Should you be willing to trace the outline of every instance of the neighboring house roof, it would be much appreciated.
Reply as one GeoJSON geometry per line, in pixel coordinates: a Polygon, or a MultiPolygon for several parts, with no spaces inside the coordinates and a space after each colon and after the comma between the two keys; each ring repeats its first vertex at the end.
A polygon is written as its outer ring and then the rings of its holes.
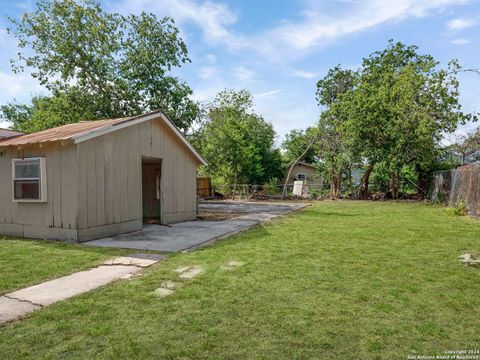
{"type": "Polygon", "coordinates": [[[477,150],[473,152],[465,157],[465,160],[468,162],[473,163],[479,160],[480,160],[480,150],[477,150]]]}
{"type": "Polygon", "coordinates": [[[131,117],[91,121],[87,121],[65,125],[30,134],[26,134],[9,139],[0,139],[0,148],[11,146],[20,146],[41,143],[49,143],[63,141],[72,141],[76,144],[101,136],[120,129],[158,118],[162,120],[165,125],[170,128],[173,132],[180,140],[192,153],[197,160],[202,164],[206,165],[206,161],[204,160],[163,112],[158,111],[131,117]]]}
{"type": "Polygon", "coordinates": [[[7,129],[0,128],[0,139],[5,138],[10,138],[16,136],[23,135],[24,133],[7,129]]]}
{"type": "Polygon", "coordinates": [[[480,150],[473,150],[469,152],[467,152],[463,157],[461,153],[455,151],[451,151],[447,153],[447,157],[449,155],[453,157],[460,162],[464,161],[463,162],[463,165],[468,164],[474,163],[479,160],[480,160],[480,150]]]}

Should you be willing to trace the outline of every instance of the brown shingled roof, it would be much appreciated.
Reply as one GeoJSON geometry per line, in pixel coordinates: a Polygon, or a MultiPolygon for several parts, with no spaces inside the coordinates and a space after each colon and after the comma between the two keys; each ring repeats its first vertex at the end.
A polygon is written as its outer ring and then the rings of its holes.
{"type": "Polygon", "coordinates": [[[13,138],[0,140],[0,147],[25,145],[37,143],[55,142],[60,141],[69,140],[77,136],[85,134],[95,130],[125,122],[126,122],[134,118],[129,117],[128,118],[110,119],[105,120],[87,121],[69,124],[34,133],[17,136],[13,138]]]}

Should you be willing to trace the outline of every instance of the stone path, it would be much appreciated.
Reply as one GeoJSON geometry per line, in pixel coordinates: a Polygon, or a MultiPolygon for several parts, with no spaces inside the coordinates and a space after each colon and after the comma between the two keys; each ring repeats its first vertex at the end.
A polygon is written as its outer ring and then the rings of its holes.
{"type": "Polygon", "coordinates": [[[103,265],[89,270],[75,273],[10,293],[0,297],[0,325],[15,320],[24,316],[33,311],[52,304],[92,290],[107,284],[115,280],[126,278],[138,272],[143,268],[150,266],[164,259],[164,256],[156,254],[133,254],[125,257],[118,257],[107,260],[103,265]]]}
{"type": "MultiPolygon", "coordinates": [[[[204,270],[202,266],[194,265],[196,266],[185,266],[175,269],[174,272],[177,273],[179,280],[184,281],[188,281],[193,279],[202,273],[204,270]]],[[[167,280],[162,282],[159,288],[157,288],[154,292],[155,295],[161,298],[174,294],[175,290],[183,286],[183,282],[175,282],[171,280],[167,280]]],[[[242,261],[237,261],[233,260],[228,262],[224,266],[220,267],[224,270],[233,270],[246,264],[242,261]]]]}
{"type": "MultiPolygon", "coordinates": [[[[185,281],[192,280],[203,272],[203,267],[196,265],[198,266],[186,266],[175,269],[174,272],[178,274],[178,279],[185,281]]],[[[162,283],[159,288],[154,291],[155,295],[161,298],[166,297],[174,293],[176,289],[177,289],[183,285],[182,283],[175,282],[171,280],[167,280],[162,283]]]]}

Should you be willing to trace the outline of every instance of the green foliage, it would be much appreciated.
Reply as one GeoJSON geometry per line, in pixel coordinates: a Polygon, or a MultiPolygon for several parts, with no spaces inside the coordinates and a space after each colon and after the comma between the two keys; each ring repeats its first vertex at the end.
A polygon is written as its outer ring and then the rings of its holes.
{"type": "Polygon", "coordinates": [[[279,193],[280,191],[278,178],[273,178],[268,181],[268,182],[264,184],[263,189],[266,195],[274,195],[279,193]]]}
{"type": "MultiPolygon", "coordinates": [[[[338,67],[331,70],[325,79],[320,80],[317,95],[320,105],[328,107],[321,116],[326,125],[320,126],[329,130],[329,138],[335,152],[342,148],[338,153],[347,155],[347,162],[366,161],[371,167],[381,163],[389,177],[389,187],[394,196],[398,196],[402,182],[402,169],[408,168],[414,169],[420,189],[425,187],[426,180],[431,174],[431,169],[439,154],[440,142],[444,133],[454,131],[458,125],[477,118],[472,115],[463,113],[459,101],[458,81],[456,75],[461,69],[457,61],[451,61],[446,69],[438,69],[438,63],[432,56],[419,54],[417,46],[409,46],[391,41],[386,49],[376,52],[364,59],[360,70],[356,73],[343,71],[338,67]]],[[[343,162],[341,158],[335,157],[335,161],[331,160],[326,166],[333,174],[337,172],[343,162]]]]}
{"type": "Polygon", "coordinates": [[[388,166],[385,162],[381,162],[376,164],[372,172],[371,177],[371,188],[373,191],[386,193],[389,189],[390,172],[388,166]]]}
{"type": "Polygon", "coordinates": [[[450,208],[446,209],[447,213],[453,216],[464,216],[468,214],[468,206],[462,201],[458,201],[453,208],[450,208]]]}
{"type": "Polygon", "coordinates": [[[373,54],[363,61],[359,84],[349,95],[345,105],[350,106],[348,128],[360,153],[372,163],[386,161],[392,168],[399,169],[402,165],[415,164],[428,168],[437,154],[438,144],[444,132],[454,131],[458,123],[464,123],[472,117],[462,113],[458,97],[458,82],[455,75],[459,69],[457,62],[451,62],[448,69],[437,69],[438,63],[429,55],[418,55],[416,46],[409,46],[391,41],[387,49],[373,54]]]}
{"type": "MultiPolygon", "coordinates": [[[[317,135],[318,137],[318,129],[315,127],[310,127],[305,130],[299,130],[295,129],[286,134],[285,139],[282,143],[282,148],[284,151],[283,156],[285,164],[290,164],[297,160],[307,148],[308,146],[317,135]]],[[[306,153],[303,157],[302,161],[311,164],[317,162],[317,157],[319,145],[317,141],[306,153]]]]}
{"type": "Polygon", "coordinates": [[[98,3],[92,0],[38,0],[36,10],[22,15],[20,19],[10,19],[13,26],[7,30],[17,38],[20,51],[16,60],[12,60],[12,69],[18,73],[29,67],[33,76],[52,93],[51,98],[34,98],[31,106],[11,103],[1,109],[4,117],[13,122],[13,127],[22,130],[47,128],[53,124],[73,122],[83,119],[111,118],[134,115],[151,110],[162,109],[179,128],[186,131],[197,115],[197,105],[190,97],[192,91],[184,82],[169,74],[171,70],[189,61],[186,47],[172,19],[167,17],[159,19],[153,14],[123,15],[105,12],[98,3]],[[65,113],[60,111],[67,108],[65,113]]]}
{"type": "Polygon", "coordinates": [[[94,247],[88,247],[77,244],[69,244],[57,241],[33,240],[6,238],[0,236],[0,262],[2,270],[2,275],[0,278],[0,294],[2,294],[49,280],[70,274],[74,272],[90,269],[99,265],[112,256],[119,256],[131,253],[131,250],[94,247]]]}
{"type": "Polygon", "coordinates": [[[314,199],[316,199],[320,197],[321,195],[321,190],[317,188],[311,187],[309,189],[309,196],[314,199]]]}
{"type": "Polygon", "coordinates": [[[331,197],[335,198],[340,195],[344,174],[352,169],[354,163],[360,160],[351,150],[350,140],[345,135],[344,128],[348,115],[341,106],[337,105],[342,103],[344,96],[353,89],[357,80],[357,74],[350,70],[341,69],[339,65],[334,68],[329,70],[326,76],[317,82],[317,99],[319,106],[323,106],[325,110],[321,114],[318,128],[319,138],[318,155],[321,160],[321,167],[324,179],[331,184],[331,197]]]}
{"type": "Polygon", "coordinates": [[[76,88],[72,87],[67,91],[63,92],[59,92],[54,96],[33,96],[31,105],[12,103],[6,105],[0,106],[3,116],[12,122],[13,128],[25,132],[34,132],[70,123],[95,119],[98,117],[96,113],[95,102],[91,95],[82,93],[76,88]]]}
{"type": "Polygon", "coordinates": [[[274,148],[275,132],[272,125],[252,111],[253,101],[250,93],[246,90],[235,91],[231,90],[224,90],[218,94],[211,109],[208,113],[209,117],[196,141],[197,146],[208,163],[206,171],[213,178],[215,183],[232,184],[244,183],[253,184],[262,184],[273,178],[277,178],[282,176],[280,151],[274,148]]]}

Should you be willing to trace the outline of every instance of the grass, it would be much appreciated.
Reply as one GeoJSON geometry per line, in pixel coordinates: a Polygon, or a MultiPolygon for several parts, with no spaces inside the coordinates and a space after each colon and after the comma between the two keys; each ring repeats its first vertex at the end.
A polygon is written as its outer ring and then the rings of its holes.
{"type": "Polygon", "coordinates": [[[116,283],[33,313],[29,318],[0,329],[0,358],[124,358],[132,359],[161,358],[258,359],[262,358],[395,359],[406,359],[408,355],[443,355],[445,350],[478,349],[480,342],[480,270],[462,266],[456,258],[465,251],[480,254],[480,221],[464,217],[451,217],[440,207],[409,203],[379,202],[321,202],[296,214],[244,233],[199,251],[171,256],[165,261],[146,270],[142,277],[116,283]],[[152,294],[162,281],[177,279],[173,269],[185,265],[202,265],[206,271],[165,299],[158,298],[152,294]],[[221,266],[231,260],[245,261],[245,265],[233,271],[222,270],[221,266]]]}
{"type": "Polygon", "coordinates": [[[59,242],[36,240],[25,240],[0,238],[0,294],[4,294],[15,290],[47,280],[90,268],[99,264],[111,256],[125,253],[125,251],[112,249],[98,248],[92,248],[74,244],[67,244],[59,242]]]}

